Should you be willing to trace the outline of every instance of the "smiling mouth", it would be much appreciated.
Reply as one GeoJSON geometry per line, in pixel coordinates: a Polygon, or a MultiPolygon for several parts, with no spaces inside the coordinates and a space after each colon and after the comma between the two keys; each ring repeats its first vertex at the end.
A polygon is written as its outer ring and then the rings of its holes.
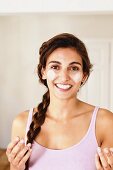
{"type": "Polygon", "coordinates": [[[66,84],[62,84],[58,83],[54,85],[56,86],[56,87],[62,90],[69,90],[72,86],[73,85],[66,84]]]}

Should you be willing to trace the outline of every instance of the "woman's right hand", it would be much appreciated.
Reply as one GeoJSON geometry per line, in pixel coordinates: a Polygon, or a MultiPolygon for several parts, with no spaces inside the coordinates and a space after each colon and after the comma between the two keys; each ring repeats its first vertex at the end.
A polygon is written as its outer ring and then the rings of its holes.
{"type": "Polygon", "coordinates": [[[11,142],[8,146],[6,152],[7,158],[8,156],[8,161],[9,161],[11,166],[11,170],[25,170],[25,164],[29,157],[30,157],[31,153],[31,145],[30,143],[25,146],[25,143],[23,139],[20,140],[19,137],[15,137],[17,138],[11,142]]]}

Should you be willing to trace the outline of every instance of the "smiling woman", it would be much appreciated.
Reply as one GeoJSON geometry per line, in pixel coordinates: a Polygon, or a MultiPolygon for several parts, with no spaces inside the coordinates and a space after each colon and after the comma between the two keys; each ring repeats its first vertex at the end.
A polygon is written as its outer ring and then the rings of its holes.
{"type": "Polygon", "coordinates": [[[47,87],[47,92],[43,96],[42,101],[36,108],[32,108],[31,110],[20,113],[14,120],[12,128],[12,140],[7,149],[7,155],[11,166],[11,170],[22,170],[26,169],[33,170],[70,170],[85,170],[83,169],[92,170],[101,169],[112,170],[113,168],[113,114],[107,110],[84,102],[78,99],[77,95],[80,88],[87,80],[90,74],[92,67],[87,51],[83,42],[72,34],[64,33],[55,36],[49,40],[43,43],[39,51],[40,56],[37,71],[40,82],[47,87]]]}

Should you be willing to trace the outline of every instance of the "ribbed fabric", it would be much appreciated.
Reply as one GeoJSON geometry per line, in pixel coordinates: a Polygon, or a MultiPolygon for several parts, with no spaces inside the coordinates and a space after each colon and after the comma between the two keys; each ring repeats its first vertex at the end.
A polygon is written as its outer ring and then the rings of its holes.
{"type": "MultiPolygon", "coordinates": [[[[79,143],[65,149],[58,150],[50,149],[47,148],[41,145],[34,141],[32,145],[32,153],[29,160],[29,170],[96,170],[95,163],[95,154],[98,146],[95,134],[95,130],[96,116],[98,111],[98,107],[95,107],[94,111],[93,112],[90,124],[87,132],[84,137],[83,137],[79,143]]],[[[29,128],[30,124],[32,120],[32,115],[33,109],[31,109],[29,113],[27,125],[26,130],[26,135],[29,128]]]]}

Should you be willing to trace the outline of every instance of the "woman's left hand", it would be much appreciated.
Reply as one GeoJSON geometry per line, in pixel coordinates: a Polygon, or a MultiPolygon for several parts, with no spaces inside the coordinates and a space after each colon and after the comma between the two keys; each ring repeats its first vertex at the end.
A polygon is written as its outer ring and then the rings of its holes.
{"type": "Polygon", "coordinates": [[[113,170],[113,148],[106,148],[102,149],[99,147],[98,146],[96,157],[95,155],[95,159],[96,169],[99,170],[113,170]]]}

